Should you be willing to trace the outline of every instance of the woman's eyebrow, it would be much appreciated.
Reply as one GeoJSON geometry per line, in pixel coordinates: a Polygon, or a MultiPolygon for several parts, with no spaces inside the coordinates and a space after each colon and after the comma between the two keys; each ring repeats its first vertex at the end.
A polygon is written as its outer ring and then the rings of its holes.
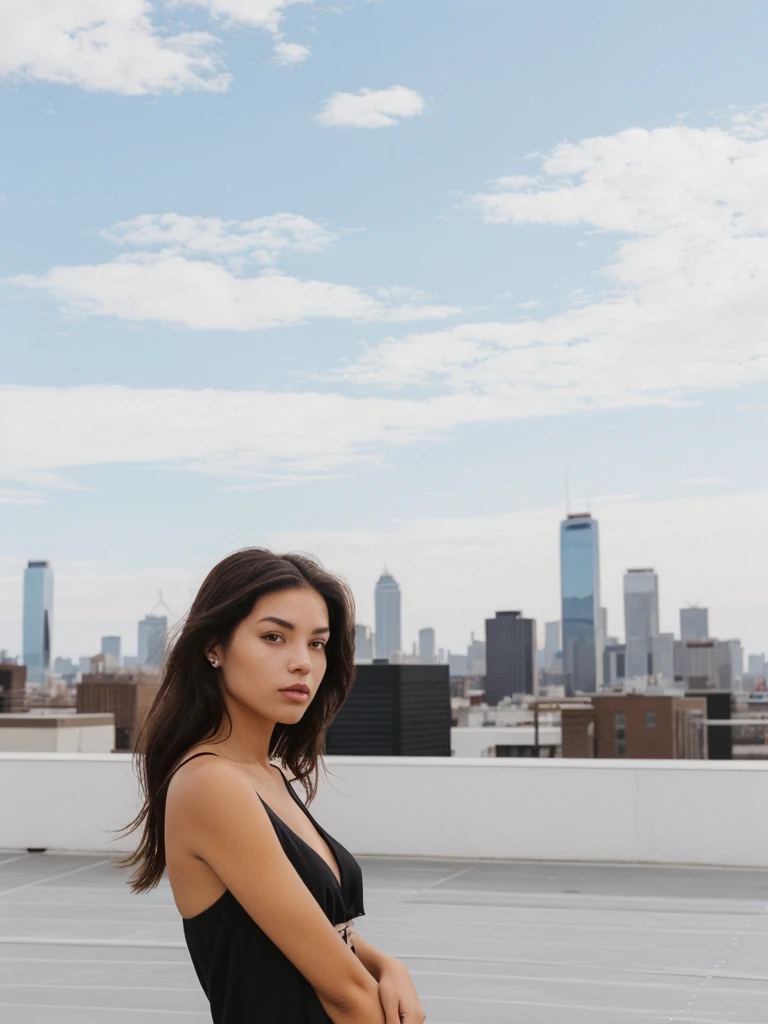
{"type": "MultiPolygon", "coordinates": [[[[286,629],[292,630],[296,627],[291,623],[278,617],[272,616],[268,616],[258,620],[257,624],[261,622],[272,622],[286,629]]],[[[312,635],[324,633],[330,633],[330,628],[326,626],[322,627],[319,627],[311,631],[312,635]]]]}

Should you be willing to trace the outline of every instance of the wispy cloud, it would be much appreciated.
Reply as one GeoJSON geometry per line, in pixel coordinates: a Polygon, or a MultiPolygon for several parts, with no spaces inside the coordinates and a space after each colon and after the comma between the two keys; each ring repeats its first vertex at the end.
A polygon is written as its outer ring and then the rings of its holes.
{"type": "Polygon", "coordinates": [[[716,485],[725,481],[727,477],[719,476],[713,476],[709,477],[691,478],[682,481],[683,486],[690,487],[704,487],[716,485]]]}
{"type": "Polygon", "coordinates": [[[488,419],[483,403],[453,397],[426,402],[314,392],[279,392],[213,389],[158,389],[117,386],[42,387],[0,386],[0,478],[13,482],[76,467],[106,464],[152,464],[233,477],[321,475],[348,465],[376,462],[387,448],[439,435],[457,423],[488,419]]]}
{"type": "Polygon", "coordinates": [[[160,214],[146,214],[119,223],[101,233],[103,237],[124,247],[147,251],[157,251],[190,257],[211,256],[218,258],[237,257],[267,265],[275,263],[281,254],[286,252],[315,253],[323,251],[339,239],[340,235],[303,216],[290,213],[280,213],[246,221],[226,220],[216,217],[190,216],[173,213],[160,214]]]}
{"type": "Polygon", "coordinates": [[[105,3],[100,0],[56,0],[55,4],[31,4],[23,0],[5,0],[0,6],[0,73],[19,80],[46,81],[79,86],[86,89],[132,95],[190,90],[221,91],[228,88],[232,76],[224,69],[218,48],[218,40],[207,31],[165,33],[152,18],[152,10],[147,0],[125,0],[118,4],[105,3]]]}
{"type": "Polygon", "coordinates": [[[363,88],[356,93],[336,92],[327,100],[321,112],[314,118],[320,125],[337,127],[342,126],[373,128],[391,127],[397,124],[399,119],[423,114],[424,100],[418,92],[403,86],[397,85],[383,90],[374,90],[363,88]]]}
{"type": "Polygon", "coordinates": [[[213,217],[192,217],[172,213],[143,215],[116,225],[103,236],[124,248],[136,249],[99,264],[55,267],[43,275],[21,274],[7,280],[12,286],[49,293],[72,314],[110,316],[137,322],[152,321],[196,329],[255,330],[321,319],[398,322],[445,318],[461,312],[456,306],[426,304],[418,300],[403,301],[402,290],[386,289],[370,294],[354,286],[292,276],[270,267],[252,274],[252,264],[263,267],[286,253],[320,253],[340,236],[306,218],[287,213],[244,221],[226,221],[213,217]]]}
{"type": "Polygon", "coordinates": [[[574,295],[569,308],[555,316],[529,316],[511,322],[469,323],[442,330],[390,338],[365,350],[359,361],[338,372],[346,379],[394,387],[421,384],[456,393],[468,392],[508,403],[524,415],[685,401],[697,392],[768,379],[768,189],[768,120],[766,107],[704,129],[676,125],[652,130],[635,129],[557,146],[549,155],[535,157],[541,164],[539,175],[501,178],[488,191],[472,196],[467,203],[486,223],[499,225],[536,224],[579,226],[619,236],[612,260],[601,270],[602,284],[594,296],[574,295]]]}
{"type": "Polygon", "coordinates": [[[32,491],[15,488],[0,488],[0,504],[28,505],[45,503],[46,497],[40,493],[32,491]]]}
{"type": "Polygon", "coordinates": [[[311,48],[302,44],[287,42],[277,42],[273,48],[274,62],[280,66],[285,67],[293,67],[306,61],[311,55],[311,48]]]}
{"type": "MultiPolygon", "coordinates": [[[[220,27],[247,26],[278,36],[285,10],[298,3],[307,4],[315,0],[166,0],[165,4],[151,4],[146,0],[59,0],[43,3],[30,3],[26,0],[4,0],[0,7],[0,73],[22,81],[47,81],[78,86],[88,90],[113,92],[129,96],[193,90],[220,92],[229,88],[232,76],[223,65],[220,40],[208,31],[174,31],[167,14],[193,6],[204,9],[220,27]]],[[[280,40],[275,48],[275,58],[281,64],[296,64],[309,57],[309,48],[280,40]]]]}

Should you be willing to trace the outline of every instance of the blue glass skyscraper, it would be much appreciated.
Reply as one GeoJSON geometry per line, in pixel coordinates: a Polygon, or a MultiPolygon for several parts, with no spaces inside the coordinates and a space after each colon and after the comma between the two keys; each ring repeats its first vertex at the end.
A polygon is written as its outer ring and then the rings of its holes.
{"type": "Polygon", "coordinates": [[[395,579],[385,570],[375,585],[375,627],[374,642],[376,658],[389,659],[392,655],[401,650],[401,591],[395,579]]]}
{"type": "Polygon", "coordinates": [[[561,524],[560,538],[561,542],[562,642],[563,671],[569,678],[568,684],[571,691],[594,692],[602,687],[604,639],[601,627],[599,567],[599,537],[597,520],[586,514],[569,514],[561,524]]]}
{"type": "Polygon", "coordinates": [[[53,571],[47,561],[29,561],[24,574],[23,619],[23,662],[27,669],[27,682],[33,684],[44,684],[50,670],[53,614],[53,571]]]}

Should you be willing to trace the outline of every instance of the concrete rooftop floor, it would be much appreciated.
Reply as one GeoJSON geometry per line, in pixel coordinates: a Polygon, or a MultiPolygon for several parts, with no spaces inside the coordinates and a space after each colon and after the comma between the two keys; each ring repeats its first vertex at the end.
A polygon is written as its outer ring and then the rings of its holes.
{"type": "MultiPolygon", "coordinates": [[[[768,871],[363,857],[367,916],[358,919],[358,930],[372,943],[405,961],[416,982],[429,1024],[760,1024],[768,1023],[768,871]]],[[[193,1024],[210,1019],[183,943],[181,928],[167,884],[149,896],[131,897],[122,875],[104,857],[9,852],[0,853],[0,1020],[5,1024],[193,1024]]]]}

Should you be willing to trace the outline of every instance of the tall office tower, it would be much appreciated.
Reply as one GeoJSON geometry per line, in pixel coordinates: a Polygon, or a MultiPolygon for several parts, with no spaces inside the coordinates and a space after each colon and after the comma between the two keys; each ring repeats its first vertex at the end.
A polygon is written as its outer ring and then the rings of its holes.
{"type": "Polygon", "coordinates": [[[367,663],[372,661],[373,657],[373,638],[371,628],[363,624],[356,623],[355,628],[356,641],[355,648],[355,663],[367,663]]]}
{"type": "Polygon", "coordinates": [[[375,585],[375,634],[374,638],[375,658],[380,659],[388,659],[396,653],[401,651],[401,592],[396,580],[385,570],[375,585]]]}
{"type": "Polygon", "coordinates": [[[449,757],[451,753],[451,702],[449,668],[445,665],[374,664],[357,666],[355,673],[356,682],[343,706],[332,722],[327,735],[326,754],[333,755],[408,756],[432,756],[449,757]]]}
{"type": "Polygon", "coordinates": [[[167,630],[167,617],[150,614],[138,623],[138,661],[140,666],[160,667],[164,661],[167,630]]]}
{"type": "Polygon", "coordinates": [[[744,674],[744,653],[742,643],[737,639],[732,639],[723,642],[727,645],[729,653],[729,657],[732,685],[738,683],[742,678],[744,674]]]}
{"type": "Polygon", "coordinates": [[[600,623],[599,539],[598,523],[587,513],[570,514],[561,522],[560,535],[562,615],[562,659],[566,685],[569,691],[594,692],[601,687],[603,680],[603,653],[600,623]]]}
{"type": "Polygon", "coordinates": [[[693,606],[680,610],[680,633],[682,641],[693,640],[709,640],[708,617],[708,609],[693,606]]]}
{"type": "Polygon", "coordinates": [[[766,659],[765,654],[748,655],[748,675],[765,678],[766,672],[766,659]]]}
{"type": "Polygon", "coordinates": [[[467,674],[474,676],[484,676],[486,672],[486,646],[485,641],[475,639],[474,633],[472,633],[470,643],[467,650],[467,674]]]}
{"type": "Polygon", "coordinates": [[[624,577],[624,600],[626,643],[626,678],[648,677],[653,672],[651,661],[651,638],[659,634],[659,625],[658,576],[652,569],[629,569],[624,577]]]}
{"type": "Polygon", "coordinates": [[[670,685],[674,680],[674,652],[675,638],[673,633],[662,633],[651,637],[650,647],[651,651],[651,671],[661,685],[670,685]]]}
{"type": "Polygon", "coordinates": [[[435,630],[432,628],[424,628],[419,631],[418,648],[419,657],[421,664],[433,664],[436,662],[435,653],[435,630]]]}
{"type": "Polygon", "coordinates": [[[556,669],[557,655],[561,648],[561,641],[560,637],[561,625],[560,621],[545,622],[544,671],[551,672],[556,669]]]}
{"type": "Polygon", "coordinates": [[[53,616],[53,571],[47,561],[29,561],[24,573],[23,617],[23,663],[27,669],[27,683],[38,685],[45,683],[50,670],[53,616]]]}
{"type": "Polygon", "coordinates": [[[535,620],[523,618],[519,611],[500,611],[494,618],[485,620],[486,638],[486,703],[495,706],[502,697],[517,694],[534,694],[536,690],[535,656],[536,646],[535,620]]]}
{"type": "Polygon", "coordinates": [[[604,686],[616,686],[624,683],[625,675],[626,645],[612,642],[616,638],[609,638],[611,642],[606,643],[603,658],[604,686]]]}
{"type": "Polygon", "coordinates": [[[110,667],[116,668],[121,666],[121,637],[117,636],[102,636],[101,641],[101,653],[107,657],[110,667]]]}

